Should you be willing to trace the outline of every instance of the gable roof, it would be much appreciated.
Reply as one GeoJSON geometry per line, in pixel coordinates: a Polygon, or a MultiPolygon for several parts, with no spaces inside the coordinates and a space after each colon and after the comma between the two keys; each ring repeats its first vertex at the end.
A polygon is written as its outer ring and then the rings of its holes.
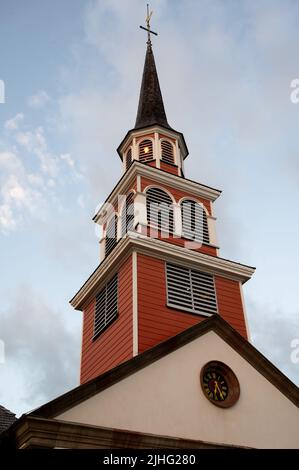
{"type": "Polygon", "coordinates": [[[15,414],[9,410],[4,407],[0,405],[0,434],[11,426],[16,420],[15,414]]]}
{"type": "Polygon", "coordinates": [[[228,344],[236,351],[295,405],[299,408],[299,388],[289,379],[252,345],[246,340],[224,320],[220,317],[215,315],[152,348],[106,372],[86,383],[81,385],[38,408],[28,415],[47,418],[53,418],[58,415],[104,390],[165,356],[210,331],[214,331],[228,344]]]}

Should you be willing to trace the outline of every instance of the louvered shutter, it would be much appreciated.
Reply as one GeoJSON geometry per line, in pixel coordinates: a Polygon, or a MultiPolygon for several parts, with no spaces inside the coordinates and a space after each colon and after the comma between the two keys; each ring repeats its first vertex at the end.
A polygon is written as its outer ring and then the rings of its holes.
{"type": "Polygon", "coordinates": [[[146,196],[147,218],[149,224],[161,230],[162,229],[172,234],[174,225],[173,220],[173,214],[172,201],[169,195],[164,191],[159,188],[151,188],[147,191],[146,196]]]}
{"type": "Polygon", "coordinates": [[[188,239],[203,243],[209,243],[209,234],[207,218],[206,213],[204,209],[201,205],[196,202],[192,200],[185,200],[181,203],[182,215],[182,222],[183,236],[188,239]]]}
{"type": "Polygon", "coordinates": [[[96,297],[95,315],[94,322],[94,336],[96,336],[103,330],[117,317],[118,309],[118,275],[116,274],[106,285],[96,297]]]}
{"type": "Polygon", "coordinates": [[[117,217],[113,216],[109,221],[107,225],[106,233],[105,250],[105,255],[108,256],[112,251],[116,245],[117,243],[117,217]]]}
{"type": "Polygon", "coordinates": [[[161,143],[161,147],[162,161],[163,161],[170,164],[174,164],[174,156],[173,145],[168,141],[163,140],[161,143]]]}
{"type": "Polygon", "coordinates": [[[191,283],[190,270],[183,267],[167,264],[167,282],[168,304],[171,305],[189,309],[192,310],[193,308],[192,296],[191,287],[191,283]]]}
{"type": "Polygon", "coordinates": [[[130,167],[132,163],[132,150],[131,148],[127,151],[126,156],[126,169],[128,170],[130,167]]]}
{"type": "Polygon", "coordinates": [[[143,140],[139,145],[139,161],[144,163],[153,159],[153,145],[151,140],[147,139],[145,140],[143,140]]]}
{"type": "Polygon", "coordinates": [[[217,313],[217,306],[215,290],[214,279],[212,275],[195,270],[167,263],[166,267],[167,277],[167,302],[169,306],[175,307],[196,313],[201,313],[209,315],[217,313]]]}

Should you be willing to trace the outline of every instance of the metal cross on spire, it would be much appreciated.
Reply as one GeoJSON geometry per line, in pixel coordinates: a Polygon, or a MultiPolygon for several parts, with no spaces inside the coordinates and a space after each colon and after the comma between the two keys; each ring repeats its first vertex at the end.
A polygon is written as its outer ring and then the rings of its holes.
{"type": "Polygon", "coordinates": [[[148,39],[147,44],[150,45],[151,45],[151,41],[150,34],[158,35],[159,34],[155,32],[150,29],[150,22],[153,12],[152,10],[150,13],[149,8],[149,4],[147,4],[147,12],[146,23],[146,27],[140,26],[140,28],[146,31],[147,31],[148,35],[148,39]]]}

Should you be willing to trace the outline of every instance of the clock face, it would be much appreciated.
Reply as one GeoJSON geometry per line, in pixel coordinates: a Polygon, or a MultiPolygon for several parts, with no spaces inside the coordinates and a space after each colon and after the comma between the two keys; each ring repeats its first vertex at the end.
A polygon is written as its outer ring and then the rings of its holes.
{"type": "Polygon", "coordinates": [[[240,388],[238,380],[233,371],[225,364],[219,361],[211,361],[202,368],[200,377],[202,390],[209,401],[215,405],[223,408],[227,408],[235,404],[239,397],[240,393],[240,388]]]}
{"type": "Polygon", "coordinates": [[[227,383],[223,375],[215,368],[207,368],[203,376],[203,384],[204,390],[208,398],[212,399],[216,401],[222,401],[226,400],[229,391],[227,383]]]}

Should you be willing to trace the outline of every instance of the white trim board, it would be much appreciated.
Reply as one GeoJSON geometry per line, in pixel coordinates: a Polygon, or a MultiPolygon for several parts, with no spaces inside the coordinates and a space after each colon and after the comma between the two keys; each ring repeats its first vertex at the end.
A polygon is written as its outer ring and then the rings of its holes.
{"type": "Polygon", "coordinates": [[[196,269],[203,269],[205,272],[231,279],[244,283],[251,278],[255,270],[255,268],[221,258],[197,252],[163,241],[156,239],[152,239],[135,232],[129,232],[124,238],[120,240],[112,252],[102,262],[71,300],[70,302],[73,307],[78,310],[84,310],[91,298],[91,296],[96,294],[100,289],[102,284],[107,281],[107,275],[111,275],[127,258],[133,251],[155,257],[161,259],[178,263],[185,266],[192,267],[196,269]]]}
{"type": "MultiPolygon", "coordinates": [[[[119,194],[125,194],[130,184],[135,177],[142,176],[153,180],[154,182],[163,184],[178,189],[185,191],[191,195],[203,198],[213,202],[220,196],[221,191],[172,174],[150,166],[134,161],[130,168],[119,181],[111,193],[105,201],[115,206],[119,194]]],[[[93,217],[94,222],[97,223],[100,221],[104,207],[104,203],[93,217]]]]}

